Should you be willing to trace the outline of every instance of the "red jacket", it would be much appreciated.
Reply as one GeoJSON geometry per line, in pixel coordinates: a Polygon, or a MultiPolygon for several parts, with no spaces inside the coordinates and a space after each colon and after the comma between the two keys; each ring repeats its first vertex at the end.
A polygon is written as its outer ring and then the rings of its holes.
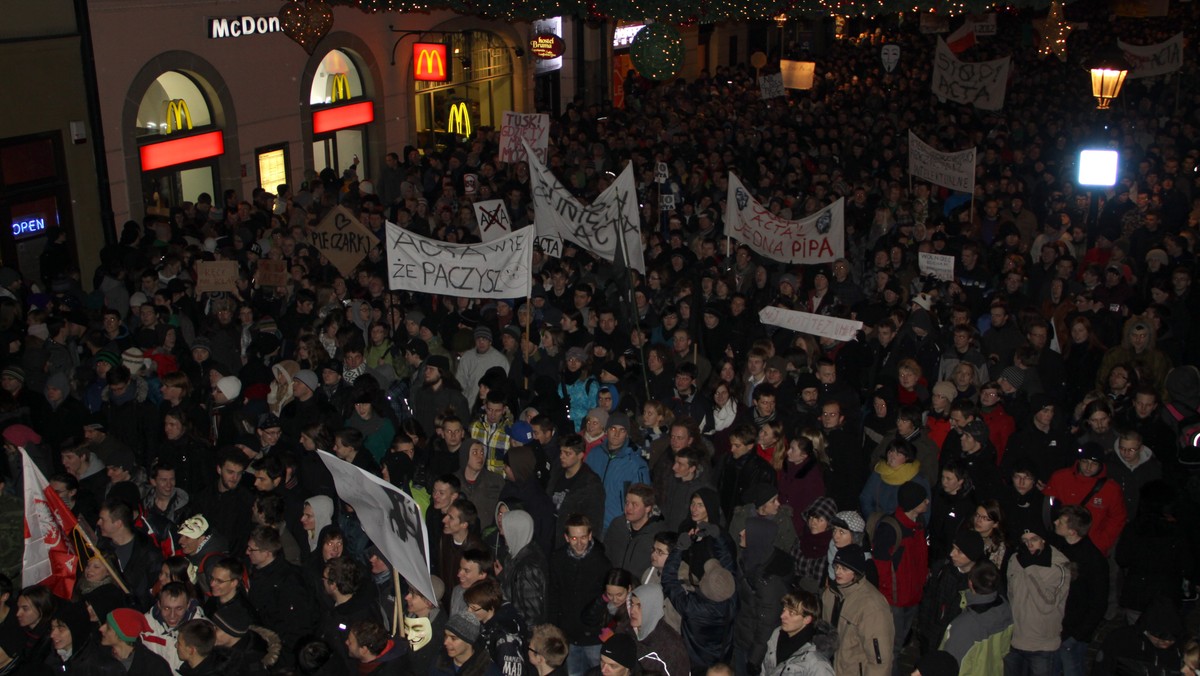
{"type": "Polygon", "coordinates": [[[981,417],[988,427],[990,440],[995,448],[997,456],[997,464],[1001,463],[1010,436],[1015,432],[1015,422],[1012,416],[1007,413],[1002,404],[998,404],[989,412],[982,412],[981,417]]]}
{"type": "Polygon", "coordinates": [[[905,608],[917,606],[922,598],[923,590],[929,572],[926,534],[922,525],[909,519],[903,510],[898,507],[892,515],[900,524],[901,540],[898,546],[895,545],[895,528],[888,524],[889,519],[880,519],[875,528],[872,539],[872,552],[879,578],[879,590],[891,606],[905,608]]]}
{"type": "Polygon", "coordinates": [[[931,410],[925,419],[925,428],[928,435],[939,448],[939,454],[951,429],[951,425],[948,416],[943,416],[931,410]]]}
{"type": "Polygon", "coordinates": [[[1107,470],[1102,464],[1098,475],[1091,477],[1085,477],[1079,474],[1077,461],[1072,467],[1061,469],[1053,473],[1044,491],[1045,496],[1057,498],[1065,504],[1080,504],[1096,482],[1102,478],[1106,479],[1105,483],[1092,497],[1085,506],[1091,515],[1093,520],[1089,533],[1089,537],[1099,550],[1107,556],[1110,552],[1127,521],[1127,512],[1122,491],[1118,482],[1107,477],[1107,470]]]}

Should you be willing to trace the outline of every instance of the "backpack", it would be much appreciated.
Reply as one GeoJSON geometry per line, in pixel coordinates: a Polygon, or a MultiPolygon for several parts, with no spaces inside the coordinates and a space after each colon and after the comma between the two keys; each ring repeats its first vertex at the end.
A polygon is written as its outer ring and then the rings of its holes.
{"type": "Polygon", "coordinates": [[[1178,463],[1183,469],[1191,471],[1200,470],[1200,411],[1194,412],[1186,416],[1171,404],[1167,404],[1166,409],[1177,423],[1178,435],[1176,440],[1178,447],[1178,463]]]}

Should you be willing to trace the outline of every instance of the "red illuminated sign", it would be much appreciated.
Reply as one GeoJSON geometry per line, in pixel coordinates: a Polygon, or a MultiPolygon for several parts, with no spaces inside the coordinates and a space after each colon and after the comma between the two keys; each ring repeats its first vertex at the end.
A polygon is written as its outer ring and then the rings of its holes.
{"type": "Polygon", "coordinates": [[[320,110],[313,113],[313,133],[318,134],[370,123],[374,120],[373,102],[368,101],[320,110]]]}
{"type": "Polygon", "coordinates": [[[445,44],[439,43],[414,43],[413,48],[413,68],[414,80],[418,81],[441,82],[447,82],[449,78],[447,63],[447,48],[445,44]]]}
{"type": "Polygon", "coordinates": [[[565,44],[561,37],[551,34],[543,34],[533,37],[530,41],[530,51],[534,56],[545,60],[554,59],[562,56],[565,51],[565,44]]]}
{"type": "Polygon", "coordinates": [[[224,151],[223,134],[220,130],[203,134],[170,140],[143,146],[139,149],[142,171],[151,171],[222,155],[224,151]]]}

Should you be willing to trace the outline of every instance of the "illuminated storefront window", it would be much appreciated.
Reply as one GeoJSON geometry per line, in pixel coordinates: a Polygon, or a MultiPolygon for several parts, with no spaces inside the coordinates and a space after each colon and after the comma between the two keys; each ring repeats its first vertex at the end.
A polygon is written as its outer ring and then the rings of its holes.
{"type": "Polygon", "coordinates": [[[365,98],[361,69],[346,51],[333,49],[323,57],[314,76],[310,89],[309,101],[313,111],[313,148],[314,168],[319,172],[328,167],[340,174],[354,164],[356,158],[367,163],[365,150],[367,146],[367,125],[374,121],[374,106],[372,101],[365,98]]]}
{"type": "Polygon", "coordinates": [[[486,127],[499,128],[504,111],[512,110],[514,101],[512,51],[499,36],[483,31],[471,31],[447,36],[449,78],[447,82],[414,82],[416,113],[416,127],[422,147],[431,149],[449,142],[451,136],[462,137],[465,131],[486,127]]]}

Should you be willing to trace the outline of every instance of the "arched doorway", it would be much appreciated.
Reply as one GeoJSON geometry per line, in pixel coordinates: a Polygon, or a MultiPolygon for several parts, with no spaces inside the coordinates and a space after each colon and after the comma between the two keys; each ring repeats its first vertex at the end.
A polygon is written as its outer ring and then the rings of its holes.
{"type": "Polygon", "coordinates": [[[217,198],[220,193],[220,159],[225,149],[224,133],[217,122],[212,104],[197,74],[182,70],[169,70],[158,75],[143,92],[139,100],[134,128],[140,166],[143,203],[146,213],[166,216],[170,207],[179,206],[185,201],[195,201],[202,193],[217,198]]]}
{"type": "Polygon", "coordinates": [[[431,150],[444,147],[456,137],[460,139],[479,127],[499,128],[504,112],[514,109],[514,85],[512,50],[500,36],[487,31],[470,30],[448,35],[446,40],[450,74],[447,82],[414,82],[416,130],[420,147],[431,150]]]}
{"type": "Polygon", "coordinates": [[[368,125],[375,120],[374,102],[369,97],[362,68],[358,65],[350,52],[340,49],[332,49],[321,58],[312,79],[308,99],[312,112],[312,135],[313,167],[318,172],[328,168],[340,174],[358,162],[362,162],[364,167],[370,167],[368,155],[368,125]]]}

